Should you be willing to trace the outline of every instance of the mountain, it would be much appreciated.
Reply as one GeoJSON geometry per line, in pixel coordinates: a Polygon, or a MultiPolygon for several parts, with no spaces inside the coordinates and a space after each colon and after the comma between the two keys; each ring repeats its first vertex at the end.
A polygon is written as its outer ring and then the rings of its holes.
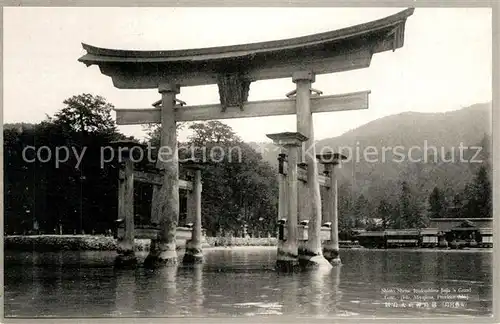
{"type": "MultiPolygon", "coordinates": [[[[399,189],[397,184],[402,181],[407,181],[412,184],[412,189],[417,196],[426,197],[435,186],[460,190],[471,180],[477,169],[479,164],[471,160],[479,149],[473,149],[474,146],[482,146],[489,142],[491,131],[491,103],[480,103],[458,110],[442,113],[428,113],[406,112],[381,118],[373,121],[347,132],[340,136],[319,140],[316,145],[318,151],[324,147],[342,153],[348,157],[339,172],[339,183],[349,187],[352,194],[357,196],[362,194],[372,201],[377,201],[383,198],[394,200],[399,189]],[[460,160],[460,145],[469,149],[463,148],[463,160],[460,160]],[[366,160],[363,152],[371,153],[366,160]]],[[[251,143],[249,144],[263,154],[263,159],[276,166],[279,149],[271,143],[251,143]]],[[[489,148],[484,148],[479,155],[484,159],[489,158],[489,148]]]]}
{"type": "Polygon", "coordinates": [[[317,147],[329,146],[333,148],[341,146],[354,145],[359,142],[361,147],[372,146],[392,146],[401,145],[408,148],[414,146],[422,147],[426,141],[430,145],[441,147],[458,147],[461,141],[468,145],[479,143],[485,133],[491,133],[491,103],[482,103],[458,110],[442,113],[428,113],[406,112],[381,118],[349,131],[338,137],[325,139],[317,142],[317,147]]]}

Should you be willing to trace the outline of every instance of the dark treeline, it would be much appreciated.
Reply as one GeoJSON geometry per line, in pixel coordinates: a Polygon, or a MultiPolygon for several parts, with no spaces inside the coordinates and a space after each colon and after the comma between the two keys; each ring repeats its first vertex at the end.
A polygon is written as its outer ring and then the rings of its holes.
{"type": "Polygon", "coordinates": [[[371,230],[396,229],[423,228],[429,226],[429,218],[492,218],[492,192],[490,176],[491,169],[487,159],[477,167],[474,179],[463,188],[440,187],[435,186],[430,193],[420,192],[416,184],[404,181],[397,184],[396,195],[388,197],[370,201],[362,194],[354,196],[350,189],[348,184],[344,184],[339,187],[339,214],[343,216],[339,220],[339,226],[341,230],[347,230],[351,228],[357,228],[371,230]]]}
{"type": "MultiPolygon", "coordinates": [[[[111,117],[112,106],[101,97],[83,94],[64,100],[65,107],[55,115],[38,124],[4,124],[4,227],[7,234],[32,232],[53,233],[104,233],[113,228],[117,216],[117,198],[118,170],[116,162],[101,164],[101,149],[112,141],[128,138],[118,131],[111,117]],[[58,147],[66,147],[69,152],[67,160],[56,165],[56,152],[58,147]]],[[[217,162],[205,166],[202,177],[203,181],[202,204],[203,226],[209,235],[240,234],[243,225],[247,225],[249,233],[259,235],[274,234],[277,217],[278,189],[275,169],[268,163],[262,160],[262,156],[236,136],[230,127],[219,121],[189,124],[192,135],[185,143],[179,143],[179,155],[181,159],[193,155],[217,162]],[[216,145],[220,149],[212,150],[216,145]]],[[[417,228],[427,226],[430,217],[492,217],[491,200],[490,167],[486,160],[475,171],[475,178],[462,189],[438,185],[430,192],[422,193],[420,187],[408,180],[394,184],[395,193],[382,195],[375,199],[353,191],[347,182],[339,185],[339,225],[341,230],[352,228],[380,229],[387,228],[417,228]]],[[[136,224],[145,224],[149,220],[152,189],[150,185],[135,183],[135,206],[136,224]]],[[[148,140],[154,147],[159,145],[159,128],[151,127],[148,140]]],[[[180,191],[181,211],[179,222],[182,226],[186,220],[185,192],[180,191]]],[[[155,162],[145,159],[136,166],[144,168],[153,166],[155,162]]],[[[180,178],[185,179],[190,175],[180,166],[180,178]]],[[[64,160],[66,152],[59,148],[60,159],[64,160]]]]}
{"type": "MultiPolygon", "coordinates": [[[[111,141],[128,138],[118,132],[110,114],[112,106],[100,97],[85,94],[66,99],[64,108],[56,114],[39,124],[16,124],[4,125],[5,232],[9,234],[33,232],[52,233],[105,233],[112,228],[117,217],[117,192],[118,176],[116,163],[106,163],[101,167],[101,148],[108,146],[111,141]],[[67,160],[56,165],[56,152],[58,147],[67,147],[70,153],[67,160]],[[83,149],[84,156],[79,160],[83,149]]],[[[237,137],[230,127],[218,122],[190,124],[193,135],[186,143],[179,143],[179,147],[184,148],[193,146],[210,148],[216,145],[222,148],[213,152],[224,152],[223,158],[206,166],[203,172],[203,226],[210,236],[241,231],[243,225],[247,224],[250,233],[262,235],[266,232],[273,232],[277,213],[277,186],[275,172],[269,164],[263,161],[260,155],[237,137]]],[[[149,220],[152,189],[150,185],[135,183],[135,214],[137,224],[145,224],[149,220]]],[[[181,206],[180,225],[185,221],[185,193],[180,191],[181,206]]],[[[149,140],[154,146],[159,144],[158,129],[152,129],[149,140]]],[[[181,158],[194,152],[199,155],[198,150],[179,149],[181,158]]],[[[155,162],[144,159],[137,167],[153,166],[155,162]]],[[[186,179],[187,173],[180,166],[181,178],[186,179]]],[[[64,160],[65,152],[59,148],[59,158],[64,160]]],[[[153,160],[157,157],[153,151],[153,160]]]]}
{"type": "MultiPolygon", "coordinates": [[[[117,171],[111,164],[100,168],[100,147],[105,146],[111,141],[126,138],[117,132],[110,115],[112,107],[101,98],[88,95],[80,95],[64,101],[66,107],[53,117],[35,125],[17,124],[4,126],[4,203],[4,224],[6,233],[20,233],[37,228],[46,233],[62,232],[66,233],[99,231],[104,233],[116,218],[117,210],[117,171]],[[56,147],[67,147],[70,153],[67,161],[56,166],[55,161],[56,147]],[[85,147],[84,157],[79,165],[74,152],[80,154],[85,147]]],[[[60,149],[60,158],[64,160],[64,153],[60,149]]]]}

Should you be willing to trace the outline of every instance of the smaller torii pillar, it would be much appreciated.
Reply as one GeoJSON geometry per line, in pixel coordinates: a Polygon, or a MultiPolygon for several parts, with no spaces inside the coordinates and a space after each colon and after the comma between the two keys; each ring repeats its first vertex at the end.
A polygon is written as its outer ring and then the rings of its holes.
{"type": "Polygon", "coordinates": [[[188,200],[195,203],[188,205],[188,213],[192,213],[193,210],[189,210],[194,208],[194,222],[192,230],[192,238],[186,242],[186,251],[183,259],[183,263],[192,264],[201,263],[203,262],[202,241],[202,226],[201,203],[201,199],[202,185],[201,176],[202,164],[194,160],[190,160],[183,163],[187,169],[194,173],[193,182],[193,188],[192,192],[188,192],[188,200]]]}
{"type": "MultiPolygon", "coordinates": [[[[280,200],[280,205],[286,200],[287,220],[286,218],[287,229],[286,238],[279,236],[277,262],[277,269],[283,271],[291,271],[298,266],[297,221],[298,223],[297,189],[298,177],[297,166],[299,155],[299,149],[303,142],[307,141],[307,137],[300,133],[284,132],[286,133],[270,134],[266,135],[278,145],[282,146],[288,151],[287,168],[287,175],[285,183],[285,196],[289,199],[280,200]]],[[[280,211],[283,210],[284,206],[280,206],[280,211]]]]}
{"type": "Polygon", "coordinates": [[[278,169],[279,167],[278,173],[279,195],[278,218],[278,222],[286,218],[288,213],[287,208],[287,198],[288,192],[286,180],[285,169],[284,171],[285,165],[286,155],[284,147],[282,148],[279,154],[278,159],[278,169]]]}
{"type": "Polygon", "coordinates": [[[120,267],[134,267],[138,263],[135,255],[134,234],[134,163],[132,156],[134,147],[142,150],[143,146],[133,141],[126,140],[115,141],[110,143],[114,148],[117,155],[116,159],[119,165],[120,173],[118,185],[118,223],[124,222],[124,233],[123,237],[118,238],[117,247],[117,256],[115,260],[115,266],[120,267]]]}
{"type": "Polygon", "coordinates": [[[324,200],[326,204],[325,212],[329,216],[330,226],[330,240],[326,242],[323,248],[323,255],[332,265],[340,265],[341,263],[339,252],[338,229],[338,200],[337,179],[335,170],[335,166],[340,164],[340,160],[344,160],[348,157],[337,153],[328,152],[323,154],[318,154],[317,157],[320,163],[324,164],[325,170],[325,175],[329,176],[329,186],[326,192],[326,196],[324,200]]]}

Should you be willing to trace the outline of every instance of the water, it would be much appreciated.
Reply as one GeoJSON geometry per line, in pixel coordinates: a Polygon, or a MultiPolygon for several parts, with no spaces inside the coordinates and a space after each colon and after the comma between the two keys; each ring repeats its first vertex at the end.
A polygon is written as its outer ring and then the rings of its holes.
{"type": "Polygon", "coordinates": [[[141,267],[135,270],[113,270],[114,252],[83,252],[33,253],[5,252],[5,317],[140,317],[179,316],[240,316],[279,315],[329,317],[361,316],[368,317],[465,315],[470,316],[492,316],[492,252],[459,252],[392,250],[342,250],[341,254],[343,265],[326,273],[310,272],[291,274],[276,273],[273,269],[276,258],[276,248],[236,248],[205,250],[206,262],[203,266],[148,270],[141,267]],[[381,290],[392,288],[468,289],[468,300],[455,308],[441,302],[435,307],[410,308],[390,307],[381,290]]]}

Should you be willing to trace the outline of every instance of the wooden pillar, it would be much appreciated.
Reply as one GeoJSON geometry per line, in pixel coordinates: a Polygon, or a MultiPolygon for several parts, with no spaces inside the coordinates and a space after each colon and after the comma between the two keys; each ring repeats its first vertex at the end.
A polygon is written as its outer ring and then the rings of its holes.
{"type": "Polygon", "coordinates": [[[336,169],[335,166],[340,165],[340,161],[347,158],[341,154],[329,152],[316,156],[325,168],[325,174],[329,176],[328,181],[329,187],[326,193],[328,195],[325,197],[326,209],[330,218],[330,240],[324,245],[323,251],[325,258],[333,264],[337,265],[341,263],[339,252],[338,229],[338,189],[336,169]]]}
{"type": "Polygon", "coordinates": [[[305,135],[308,139],[303,147],[302,155],[307,166],[307,179],[308,197],[302,197],[298,204],[303,204],[302,199],[310,199],[312,216],[309,220],[308,238],[308,242],[304,251],[299,251],[299,260],[301,264],[307,267],[319,267],[326,268],[331,267],[330,263],[324,258],[322,252],[320,234],[322,221],[321,220],[321,205],[320,190],[318,178],[318,170],[316,158],[312,116],[310,104],[311,90],[311,83],[315,81],[314,73],[307,71],[295,72],[292,77],[292,81],[296,84],[296,102],[297,124],[297,131],[305,135]]]}
{"type": "Polygon", "coordinates": [[[195,191],[193,190],[189,190],[186,194],[186,224],[190,224],[194,225],[196,218],[196,204],[195,191]]]}
{"type": "MultiPolygon", "coordinates": [[[[323,225],[327,223],[331,223],[331,216],[330,211],[328,207],[328,201],[330,193],[330,188],[325,186],[321,186],[323,187],[320,187],[322,206],[322,221],[323,225]]],[[[324,175],[328,175],[328,172],[325,171],[324,175]]]]}
{"type": "Polygon", "coordinates": [[[124,160],[120,167],[123,171],[123,178],[119,178],[118,201],[118,217],[124,221],[124,236],[118,239],[117,249],[118,255],[115,261],[115,265],[119,267],[126,266],[131,266],[135,265],[137,261],[135,256],[134,245],[134,183],[134,167],[133,162],[128,155],[129,152],[125,152],[124,160]]]}
{"type": "Polygon", "coordinates": [[[109,300],[114,300],[115,306],[114,311],[122,316],[133,316],[136,307],[138,290],[143,287],[137,287],[137,279],[135,271],[123,270],[125,271],[115,271],[111,278],[106,281],[106,289],[101,293],[107,294],[112,292],[110,286],[114,289],[114,296],[109,300]]]}
{"type": "Polygon", "coordinates": [[[189,167],[194,173],[193,190],[193,194],[195,202],[195,218],[193,226],[192,235],[191,239],[186,242],[186,249],[185,254],[183,260],[184,263],[203,263],[202,242],[202,233],[201,198],[202,187],[201,176],[201,168],[194,164],[189,167]]]}
{"type": "Polygon", "coordinates": [[[149,255],[144,262],[149,266],[166,265],[173,265],[177,264],[176,240],[176,230],[179,217],[179,177],[178,154],[176,130],[176,123],[174,111],[175,101],[175,97],[179,92],[179,86],[172,84],[161,84],[158,89],[162,96],[160,146],[158,153],[157,168],[163,171],[163,184],[153,191],[152,208],[152,219],[158,221],[160,226],[160,232],[156,241],[152,241],[149,255]]]}
{"type": "Polygon", "coordinates": [[[341,307],[342,293],[340,289],[340,279],[341,271],[342,267],[336,267],[332,270],[334,271],[333,278],[334,276],[332,293],[334,294],[333,302],[335,303],[331,306],[332,310],[335,314],[341,307]]]}
{"type": "MultiPolygon", "coordinates": [[[[299,181],[298,184],[297,194],[298,208],[298,219],[299,223],[303,221],[309,221],[312,217],[312,209],[311,205],[312,205],[309,193],[309,188],[307,182],[299,181]]],[[[307,170],[307,167],[303,165],[298,166],[304,170],[307,170]]],[[[299,161],[300,159],[302,150],[299,147],[299,161]]]]}
{"type": "MultiPolygon", "coordinates": [[[[281,271],[292,271],[298,264],[298,253],[297,230],[298,219],[297,214],[298,210],[297,199],[297,194],[298,174],[297,165],[300,145],[308,138],[297,132],[295,133],[290,133],[268,134],[267,136],[275,141],[276,145],[282,145],[288,153],[287,163],[286,178],[282,186],[283,192],[280,191],[280,199],[281,211],[286,210],[287,212],[286,223],[282,217],[280,220],[280,231],[278,238],[277,269],[281,271]],[[283,234],[286,226],[286,236],[283,234]]],[[[281,165],[279,172],[282,176],[284,171],[281,165]]]]}
{"type": "Polygon", "coordinates": [[[288,163],[285,163],[285,159],[286,155],[283,149],[280,154],[278,159],[279,163],[278,181],[279,187],[279,196],[278,217],[278,221],[282,220],[287,218],[288,211],[287,210],[287,182],[286,184],[287,178],[285,174],[284,169],[288,163]]]}
{"type": "Polygon", "coordinates": [[[198,264],[193,266],[192,293],[189,293],[191,301],[190,305],[192,310],[191,315],[194,316],[204,316],[204,311],[203,304],[205,299],[203,287],[203,264],[198,264]]]}
{"type": "Polygon", "coordinates": [[[327,196],[325,200],[327,204],[328,215],[331,215],[330,222],[330,239],[325,245],[323,250],[325,258],[333,264],[340,264],[341,262],[339,254],[338,227],[338,191],[337,178],[335,170],[335,163],[328,163],[330,164],[325,164],[325,168],[328,173],[329,177],[329,188],[327,192],[327,196]]]}
{"type": "Polygon", "coordinates": [[[279,263],[282,255],[284,246],[285,238],[286,223],[288,216],[287,209],[288,205],[287,200],[287,193],[288,189],[287,182],[287,177],[285,174],[286,161],[286,156],[284,148],[281,148],[281,152],[278,158],[278,179],[279,191],[278,210],[278,214],[277,245],[277,267],[282,267],[279,263]]]}
{"type": "Polygon", "coordinates": [[[288,145],[288,154],[287,175],[287,190],[289,199],[287,199],[287,209],[288,213],[287,222],[287,236],[283,250],[284,255],[287,255],[293,263],[297,262],[298,255],[297,234],[298,217],[297,214],[297,198],[297,186],[298,180],[297,167],[299,143],[295,145],[288,145]]]}

